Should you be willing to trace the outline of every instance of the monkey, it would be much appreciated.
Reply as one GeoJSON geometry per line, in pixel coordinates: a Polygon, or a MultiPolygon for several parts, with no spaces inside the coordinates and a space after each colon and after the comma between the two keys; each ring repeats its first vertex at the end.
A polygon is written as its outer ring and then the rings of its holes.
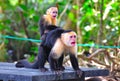
{"type": "Polygon", "coordinates": [[[59,9],[55,6],[48,8],[46,12],[46,14],[45,14],[41,17],[39,21],[40,33],[41,37],[44,33],[46,33],[50,31],[48,28],[45,28],[49,25],[57,25],[57,20],[58,10],[59,9]]]}
{"type": "Polygon", "coordinates": [[[51,70],[54,71],[60,71],[64,69],[60,66],[62,66],[61,62],[62,64],[61,60],[62,61],[64,52],[68,52],[70,57],[70,59],[73,69],[77,71],[77,74],[81,76],[82,74],[82,72],[78,65],[77,54],[77,49],[76,38],[77,36],[75,32],[71,30],[65,30],[61,28],[57,28],[49,32],[43,45],[43,46],[46,50],[47,51],[49,50],[48,60],[50,65],[51,70]]]}
{"type": "MultiPolygon", "coordinates": [[[[41,40],[43,40],[47,37],[46,36],[47,32],[48,32],[55,29],[57,27],[55,27],[57,24],[58,8],[57,4],[56,6],[53,6],[47,9],[46,14],[45,14],[40,18],[39,22],[40,32],[41,40]],[[53,25],[54,26],[49,26],[49,25],[53,25]]],[[[42,45],[43,44],[39,45],[39,53],[42,49],[43,51],[42,45]]],[[[43,42],[45,41],[41,41],[43,42]]]]}
{"type": "MultiPolygon", "coordinates": [[[[65,68],[62,66],[64,55],[63,55],[65,51],[69,53],[71,63],[74,70],[76,70],[77,73],[80,77],[82,74],[82,72],[80,68],[79,67],[77,57],[77,49],[76,38],[77,36],[75,32],[71,30],[65,30],[60,27],[56,27],[56,29],[49,31],[46,36],[46,39],[42,40],[45,42],[42,42],[43,46],[41,46],[41,49],[43,50],[39,51],[41,53],[39,53],[37,61],[33,64],[31,65],[27,63],[27,62],[23,60],[18,62],[16,65],[16,67],[23,67],[36,69],[40,69],[45,71],[47,70],[44,66],[46,61],[48,61],[49,62],[51,71],[57,71],[55,72],[64,71],[65,68]]],[[[51,26],[53,25],[48,25],[51,26]]]]}

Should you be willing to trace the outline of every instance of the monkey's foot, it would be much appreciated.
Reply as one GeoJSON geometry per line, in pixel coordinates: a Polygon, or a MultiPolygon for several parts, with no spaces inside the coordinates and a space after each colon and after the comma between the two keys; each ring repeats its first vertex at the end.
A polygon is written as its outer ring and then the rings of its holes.
{"type": "Polygon", "coordinates": [[[54,71],[57,76],[60,77],[62,75],[62,71],[58,70],[57,70],[55,71],[54,71]]]}
{"type": "Polygon", "coordinates": [[[80,69],[78,70],[76,70],[78,77],[81,77],[83,73],[80,69]]]}
{"type": "Polygon", "coordinates": [[[58,69],[61,71],[64,71],[65,70],[64,66],[62,66],[58,69]]]}
{"type": "Polygon", "coordinates": [[[44,72],[48,71],[48,69],[44,67],[45,68],[40,68],[41,73],[42,72],[44,72]]]}
{"type": "Polygon", "coordinates": [[[62,72],[62,70],[60,70],[60,67],[56,69],[52,69],[50,70],[58,76],[61,76],[62,72]]]}

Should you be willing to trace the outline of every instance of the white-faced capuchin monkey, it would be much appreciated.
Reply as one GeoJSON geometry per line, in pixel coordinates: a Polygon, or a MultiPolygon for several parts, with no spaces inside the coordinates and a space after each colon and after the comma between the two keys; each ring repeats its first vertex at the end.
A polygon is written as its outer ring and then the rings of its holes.
{"type": "MultiPolygon", "coordinates": [[[[55,29],[57,27],[55,27],[57,24],[57,20],[58,10],[58,6],[57,5],[52,7],[51,7],[46,10],[46,14],[45,14],[41,17],[39,22],[40,32],[41,40],[43,40],[46,38],[46,34],[50,31],[55,29]],[[56,25],[54,26],[48,26],[50,25],[56,25]]],[[[41,46],[42,46],[42,43],[39,47],[39,51],[43,49],[41,46]]],[[[43,42],[44,42],[45,41],[43,41],[43,42]]]]}
{"type": "Polygon", "coordinates": [[[48,25],[57,25],[57,17],[58,13],[58,9],[55,5],[55,7],[49,7],[51,8],[47,9],[46,14],[45,14],[41,17],[39,22],[40,30],[40,34],[41,36],[49,31],[55,29],[53,27],[47,28],[48,25]]]}
{"type": "Polygon", "coordinates": [[[47,70],[44,66],[47,60],[49,62],[51,70],[56,72],[63,71],[65,68],[61,65],[63,65],[63,60],[64,56],[63,58],[64,55],[63,55],[65,51],[69,53],[71,63],[74,70],[76,70],[77,73],[80,78],[82,74],[82,73],[81,69],[79,67],[77,57],[77,50],[76,37],[77,37],[75,32],[71,30],[65,30],[59,27],[54,26],[53,25],[49,25],[49,27],[53,26],[54,27],[56,27],[56,29],[49,31],[46,36],[46,39],[42,40],[45,42],[42,42],[41,50],[39,51],[38,58],[35,63],[31,65],[27,63],[27,62],[23,60],[18,62],[16,65],[18,67],[23,67],[30,68],[39,69],[43,71],[46,71],[47,70]]]}
{"type": "Polygon", "coordinates": [[[47,56],[50,66],[51,70],[54,71],[63,71],[64,69],[62,65],[63,60],[63,56],[64,52],[68,52],[69,54],[71,63],[74,70],[76,70],[77,73],[80,77],[82,74],[82,72],[80,68],[79,67],[77,59],[77,50],[76,37],[77,37],[75,32],[71,30],[65,30],[61,28],[59,28],[59,27],[51,31],[47,34],[45,42],[44,41],[43,46],[45,49],[45,53],[47,56]]]}
{"type": "Polygon", "coordinates": [[[46,12],[47,13],[43,15],[40,19],[39,24],[40,30],[40,34],[42,42],[40,46],[39,47],[38,60],[33,64],[32,68],[38,68],[43,72],[48,70],[48,69],[44,67],[45,63],[48,59],[48,56],[46,56],[45,51],[46,51],[44,47],[43,46],[44,41],[45,43],[47,33],[52,30],[56,29],[57,28],[56,24],[57,26],[57,21],[58,11],[58,7],[57,6],[53,6],[53,7],[48,8],[46,12]],[[51,25],[53,26],[48,26],[51,25]],[[43,58],[45,59],[42,59],[43,58]]]}

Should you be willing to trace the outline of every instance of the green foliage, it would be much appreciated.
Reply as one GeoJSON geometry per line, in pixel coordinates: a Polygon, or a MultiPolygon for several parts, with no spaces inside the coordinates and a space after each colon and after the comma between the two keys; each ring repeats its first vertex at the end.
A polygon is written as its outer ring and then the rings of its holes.
{"type": "MultiPolygon", "coordinates": [[[[86,0],[83,5],[81,9],[80,10],[81,16],[80,21],[80,23],[81,21],[80,26],[82,30],[83,38],[84,43],[89,42],[91,39],[94,42],[96,42],[97,36],[98,32],[100,28],[100,15],[101,17],[100,10],[101,0],[98,0],[98,2],[94,2],[91,0],[86,0]]],[[[116,41],[117,41],[116,39],[120,36],[118,35],[120,32],[119,33],[120,28],[118,27],[120,23],[119,20],[119,14],[118,16],[119,11],[118,8],[119,8],[118,4],[119,4],[118,0],[112,1],[112,0],[110,1],[104,0],[103,7],[103,27],[102,31],[104,35],[103,34],[103,39],[106,40],[107,40],[106,46],[107,45],[114,45],[115,41],[116,41]],[[113,40],[114,40],[114,41],[110,41],[113,40]]],[[[101,41],[103,41],[102,39],[101,41]]]]}
{"type": "MultiPolygon", "coordinates": [[[[8,35],[13,36],[19,37],[26,38],[40,39],[38,23],[39,19],[45,12],[47,8],[58,3],[59,7],[59,11],[58,14],[60,15],[65,8],[69,1],[69,3],[68,7],[66,11],[62,17],[62,19],[60,22],[61,25],[59,26],[63,26],[68,23],[66,19],[67,18],[69,18],[72,22],[73,23],[72,25],[77,22],[79,22],[79,26],[82,34],[82,39],[83,43],[89,43],[89,44],[98,42],[97,41],[97,39],[98,33],[100,29],[100,19],[101,15],[100,10],[101,0],[92,0],[84,0],[84,2],[80,3],[81,5],[81,7],[74,3],[74,0],[0,0],[0,34],[8,35]],[[73,7],[74,10],[78,10],[80,14],[78,19],[77,20],[75,11],[71,11],[73,7]]],[[[104,44],[107,45],[114,45],[115,43],[118,39],[120,34],[120,14],[120,6],[119,0],[104,0],[103,7],[103,26],[102,31],[103,35],[103,39],[98,39],[101,41],[107,40],[108,41],[104,44]]],[[[38,43],[36,43],[25,41],[16,40],[8,39],[4,39],[5,47],[2,50],[4,53],[8,53],[6,51],[11,49],[14,50],[17,55],[17,58],[20,59],[22,55],[22,59],[24,55],[24,54],[28,54],[32,55],[30,60],[32,59],[33,61],[34,55],[36,55],[38,52],[38,43]]],[[[0,40],[1,42],[1,38],[0,40]]]]}
{"type": "Polygon", "coordinates": [[[28,59],[29,62],[34,62],[35,58],[35,55],[31,55],[28,59]]]}
{"type": "Polygon", "coordinates": [[[5,44],[3,40],[5,40],[0,38],[0,61],[5,61],[3,62],[7,61],[8,57],[5,47],[5,44]]]}
{"type": "Polygon", "coordinates": [[[75,17],[74,13],[70,12],[68,15],[69,18],[74,22],[75,21],[75,17]]]}

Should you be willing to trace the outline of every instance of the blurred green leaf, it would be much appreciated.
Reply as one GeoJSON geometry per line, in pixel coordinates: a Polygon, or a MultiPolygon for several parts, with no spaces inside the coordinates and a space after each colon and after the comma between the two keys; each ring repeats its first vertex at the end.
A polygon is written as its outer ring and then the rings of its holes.
{"type": "Polygon", "coordinates": [[[75,17],[73,13],[71,11],[68,15],[69,18],[73,21],[74,21],[75,17]]]}
{"type": "Polygon", "coordinates": [[[39,21],[39,16],[33,16],[34,21],[37,22],[39,21]]]}
{"type": "Polygon", "coordinates": [[[34,62],[35,58],[34,54],[33,56],[32,54],[28,59],[29,62],[34,62]]]}
{"type": "Polygon", "coordinates": [[[79,9],[79,6],[77,5],[73,5],[73,8],[77,10],[79,9]]]}
{"type": "Polygon", "coordinates": [[[14,6],[17,5],[18,1],[19,0],[9,0],[10,4],[14,6]]]}
{"type": "Polygon", "coordinates": [[[21,10],[26,11],[26,13],[28,9],[26,5],[22,4],[19,5],[19,6],[21,10]]]}

